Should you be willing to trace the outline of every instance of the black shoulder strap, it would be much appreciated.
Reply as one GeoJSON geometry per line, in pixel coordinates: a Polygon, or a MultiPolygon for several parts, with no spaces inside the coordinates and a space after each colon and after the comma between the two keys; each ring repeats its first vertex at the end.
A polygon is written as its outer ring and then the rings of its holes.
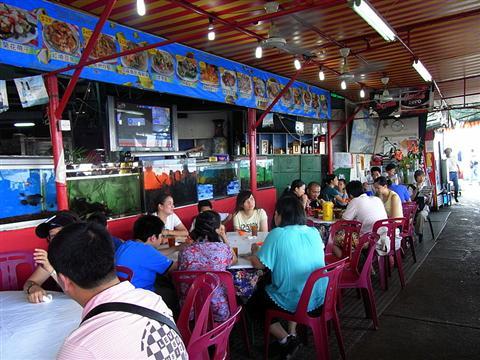
{"type": "Polygon", "coordinates": [[[166,316],[156,311],[134,304],[118,302],[110,302],[101,304],[92,309],[83,319],[81,323],[101,313],[106,312],[125,312],[135,314],[155,320],[161,324],[164,324],[168,326],[173,330],[181,337],[181,335],[175,323],[170,319],[166,316]]]}

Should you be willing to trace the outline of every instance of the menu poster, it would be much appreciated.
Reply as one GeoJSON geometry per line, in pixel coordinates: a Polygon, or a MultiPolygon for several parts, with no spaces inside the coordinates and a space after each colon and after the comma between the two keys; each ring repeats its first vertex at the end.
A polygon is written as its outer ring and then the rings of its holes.
{"type": "Polygon", "coordinates": [[[43,79],[44,78],[41,75],[37,76],[14,79],[20,99],[23,108],[25,108],[38,105],[42,105],[48,103],[49,99],[48,95],[43,79]]]}
{"type": "Polygon", "coordinates": [[[0,113],[7,111],[9,108],[8,98],[7,93],[6,85],[6,81],[2,80],[0,80],[0,113]]]}
{"type": "MultiPolygon", "coordinates": [[[[164,93],[251,108],[266,109],[279,94],[290,79],[176,43],[172,43],[161,47],[112,59],[86,67],[82,70],[81,77],[89,80],[139,88],[164,93]]],[[[42,0],[0,0],[0,59],[0,63],[48,72],[77,63],[88,42],[98,21],[97,17],[50,1],[42,0]]],[[[331,97],[329,91],[295,81],[272,108],[273,112],[319,119],[331,119],[331,97]]],[[[166,39],[112,22],[107,21],[88,59],[97,59],[150,44],[159,43],[166,39]]],[[[73,71],[65,73],[71,75],[73,71]]]]}

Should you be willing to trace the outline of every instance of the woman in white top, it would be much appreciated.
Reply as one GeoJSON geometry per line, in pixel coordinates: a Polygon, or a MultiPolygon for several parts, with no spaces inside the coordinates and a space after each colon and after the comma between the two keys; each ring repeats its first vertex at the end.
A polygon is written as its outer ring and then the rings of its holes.
{"type": "Polygon", "coordinates": [[[235,213],[233,217],[234,230],[241,230],[251,232],[251,226],[257,226],[258,231],[263,232],[268,232],[268,219],[265,210],[256,208],[255,199],[251,191],[241,191],[237,197],[235,213]]]}
{"type": "Polygon", "coordinates": [[[157,212],[157,216],[163,221],[165,225],[161,235],[168,236],[188,236],[188,231],[185,226],[174,212],[174,202],[172,196],[165,194],[161,194],[158,199],[157,212]]]}

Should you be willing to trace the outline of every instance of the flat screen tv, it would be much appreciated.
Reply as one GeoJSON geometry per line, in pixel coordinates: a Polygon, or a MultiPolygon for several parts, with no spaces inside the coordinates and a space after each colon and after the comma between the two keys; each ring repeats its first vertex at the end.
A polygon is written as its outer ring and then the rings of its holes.
{"type": "Polygon", "coordinates": [[[138,104],[121,101],[109,96],[108,100],[110,131],[110,149],[113,151],[169,151],[174,150],[174,145],[172,127],[172,107],[156,106],[138,104]]]}

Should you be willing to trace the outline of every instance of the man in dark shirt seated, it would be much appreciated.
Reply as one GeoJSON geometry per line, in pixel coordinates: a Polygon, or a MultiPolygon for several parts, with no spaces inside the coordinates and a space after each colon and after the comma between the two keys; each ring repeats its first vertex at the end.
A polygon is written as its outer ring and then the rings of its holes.
{"type": "Polygon", "coordinates": [[[321,208],[323,200],[318,198],[320,194],[321,190],[321,187],[319,183],[313,181],[308,184],[306,192],[307,192],[309,203],[308,203],[310,208],[315,209],[321,208]]]}

